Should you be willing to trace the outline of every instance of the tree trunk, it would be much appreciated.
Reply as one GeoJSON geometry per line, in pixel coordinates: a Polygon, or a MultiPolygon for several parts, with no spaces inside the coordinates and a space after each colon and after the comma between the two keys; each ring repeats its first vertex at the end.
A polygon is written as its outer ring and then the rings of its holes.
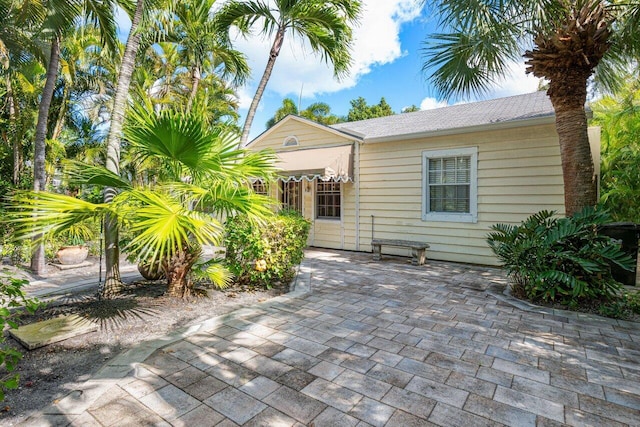
{"type": "MultiPolygon", "coordinates": [[[[106,169],[119,175],[120,149],[121,133],[128,100],[128,93],[140,39],[138,30],[144,11],[144,0],[138,0],[124,52],[118,78],[110,120],[110,127],[107,140],[106,169]]],[[[104,222],[105,261],[106,269],[105,282],[100,292],[101,298],[110,298],[121,291],[122,285],[119,268],[119,237],[117,221],[108,214],[104,222]]],[[[110,203],[116,194],[116,188],[106,188],[104,192],[104,203],[110,203]]]]}
{"type": "Polygon", "coordinates": [[[166,295],[177,298],[188,298],[192,293],[193,284],[190,279],[189,274],[193,266],[200,257],[201,250],[195,250],[185,246],[182,251],[178,251],[171,257],[163,263],[163,267],[166,274],[168,288],[166,295]]]}
{"type": "Polygon", "coordinates": [[[66,114],[68,107],[67,99],[69,95],[68,84],[65,84],[63,89],[62,100],[57,116],[56,124],[51,137],[52,141],[58,139],[62,131],[66,114]]]}
{"type": "Polygon", "coordinates": [[[194,66],[192,72],[192,86],[188,100],[186,108],[187,113],[190,112],[192,106],[196,96],[199,85],[199,82],[201,78],[201,74],[200,70],[198,66],[194,66]]]}
{"type": "Polygon", "coordinates": [[[564,183],[565,203],[565,215],[571,216],[588,206],[595,206],[597,202],[596,180],[588,135],[588,127],[585,109],[587,80],[589,75],[583,70],[567,70],[562,79],[551,80],[548,92],[556,114],[556,128],[559,138],[564,183]]]}
{"type": "Polygon", "coordinates": [[[8,132],[12,147],[13,153],[13,169],[12,180],[13,184],[17,186],[19,182],[22,169],[22,145],[20,139],[16,136],[17,117],[14,93],[13,93],[11,77],[10,73],[7,73],[6,80],[6,87],[9,121],[8,132]]]}
{"type": "MultiPolygon", "coordinates": [[[[39,107],[34,144],[34,191],[36,192],[45,190],[46,179],[45,164],[46,136],[49,111],[55,87],[58,72],[60,49],[60,41],[57,35],[52,40],[50,57],[47,69],[46,80],[39,107]]],[[[45,262],[44,245],[41,241],[42,234],[34,237],[33,241],[35,246],[31,260],[31,268],[36,274],[40,275],[44,273],[45,267],[45,262]]]]}
{"type": "Polygon", "coordinates": [[[239,146],[241,148],[245,146],[248,140],[250,129],[260,101],[264,93],[265,89],[282,46],[286,30],[285,27],[280,27],[277,32],[272,46],[267,64],[249,109],[247,115],[243,128],[239,146]]]}

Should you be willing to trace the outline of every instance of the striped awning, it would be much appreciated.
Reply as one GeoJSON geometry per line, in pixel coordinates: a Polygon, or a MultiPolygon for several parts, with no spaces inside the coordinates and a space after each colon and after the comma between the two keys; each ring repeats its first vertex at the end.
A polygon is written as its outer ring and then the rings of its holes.
{"type": "Polygon", "coordinates": [[[300,149],[276,153],[279,159],[275,166],[280,169],[279,178],[284,181],[294,181],[298,182],[304,179],[310,181],[317,179],[324,181],[346,182],[352,181],[353,173],[353,144],[318,148],[300,149]]]}

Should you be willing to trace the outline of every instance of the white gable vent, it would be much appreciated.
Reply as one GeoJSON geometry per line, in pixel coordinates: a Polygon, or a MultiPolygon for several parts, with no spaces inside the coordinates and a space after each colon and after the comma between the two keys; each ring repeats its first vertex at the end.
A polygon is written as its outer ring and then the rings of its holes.
{"type": "Polygon", "coordinates": [[[283,146],[287,147],[292,146],[298,146],[299,144],[299,142],[296,136],[288,136],[284,139],[283,144],[283,146]]]}

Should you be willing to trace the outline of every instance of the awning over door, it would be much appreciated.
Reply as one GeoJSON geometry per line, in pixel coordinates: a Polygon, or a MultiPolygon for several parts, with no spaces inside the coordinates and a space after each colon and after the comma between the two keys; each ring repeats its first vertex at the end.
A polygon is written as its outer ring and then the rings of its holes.
{"type": "Polygon", "coordinates": [[[311,181],[317,178],[323,181],[347,182],[352,180],[353,162],[353,144],[340,146],[304,149],[276,153],[279,159],[275,166],[282,170],[278,173],[283,181],[300,181],[304,179],[311,181]]]}

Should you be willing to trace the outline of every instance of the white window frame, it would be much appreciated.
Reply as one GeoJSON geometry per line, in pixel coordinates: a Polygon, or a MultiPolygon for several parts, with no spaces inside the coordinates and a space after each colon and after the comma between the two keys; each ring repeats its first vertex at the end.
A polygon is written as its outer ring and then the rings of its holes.
{"type": "Polygon", "coordinates": [[[313,196],[314,200],[314,214],[315,220],[320,221],[327,221],[331,222],[340,221],[341,223],[343,216],[344,202],[343,187],[343,183],[341,182],[333,183],[339,185],[340,206],[339,217],[318,217],[318,210],[319,209],[318,202],[318,184],[323,181],[316,180],[314,187],[314,192],[313,196]]]}
{"type": "Polygon", "coordinates": [[[478,184],[477,166],[478,158],[478,147],[466,147],[464,148],[422,151],[422,221],[439,221],[452,222],[477,223],[477,208],[478,198],[477,194],[478,184]],[[429,159],[436,158],[456,157],[458,156],[466,156],[470,157],[470,185],[469,206],[470,212],[466,213],[444,212],[429,212],[429,203],[430,199],[429,195],[428,174],[429,159]]]}

